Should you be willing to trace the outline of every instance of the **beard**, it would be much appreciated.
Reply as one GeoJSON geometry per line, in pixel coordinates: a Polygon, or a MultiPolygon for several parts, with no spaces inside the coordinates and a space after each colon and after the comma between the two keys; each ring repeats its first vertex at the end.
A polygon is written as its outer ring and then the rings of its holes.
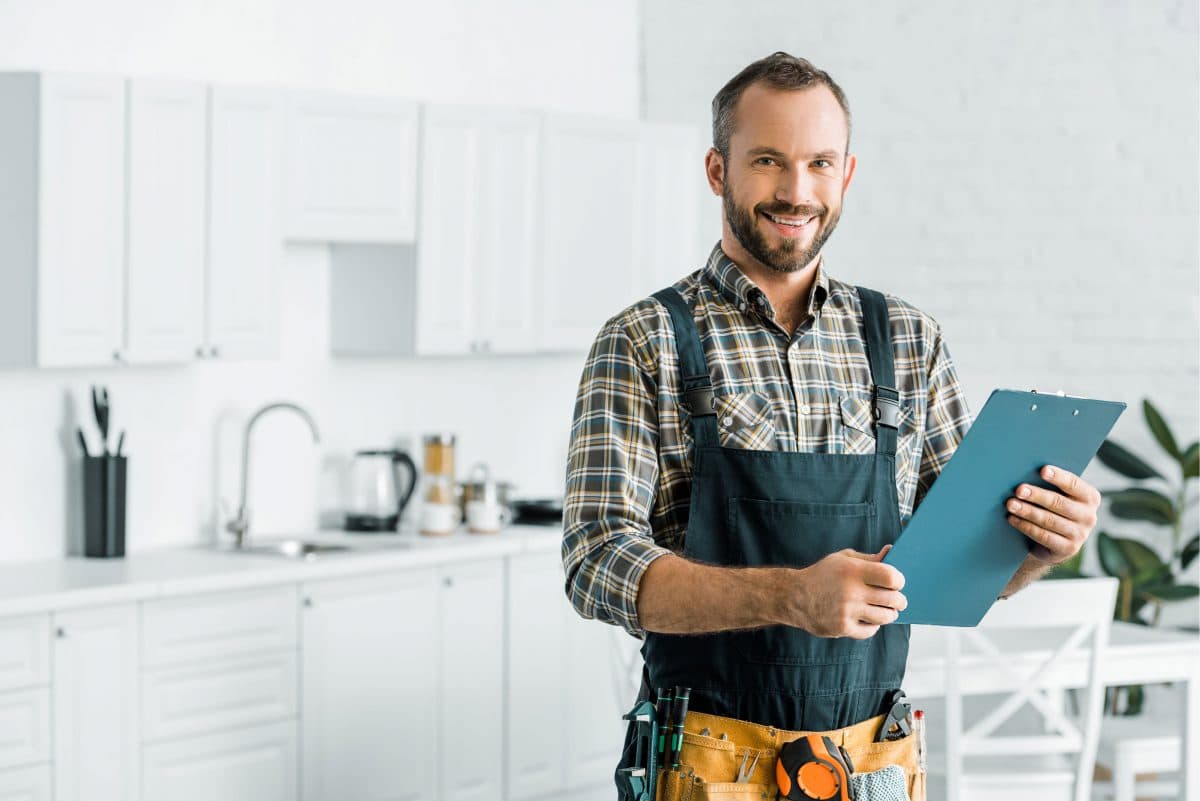
{"type": "Polygon", "coordinates": [[[801,206],[795,207],[776,203],[757,206],[752,209],[739,207],[732,195],[727,182],[722,194],[725,216],[735,237],[746,251],[759,262],[776,272],[789,273],[801,270],[813,261],[835,229],[840,218],[840,209],[833,211],[823,225],[819,222],[829,210],[822,206],[801,206]],[[798,240],[786,239],[777,247],[773,248],[768,245],[766,238],[757,226],[759,212],[792,217],[816,216],[820,225],[810,245],[804,248],[798,240]]]}

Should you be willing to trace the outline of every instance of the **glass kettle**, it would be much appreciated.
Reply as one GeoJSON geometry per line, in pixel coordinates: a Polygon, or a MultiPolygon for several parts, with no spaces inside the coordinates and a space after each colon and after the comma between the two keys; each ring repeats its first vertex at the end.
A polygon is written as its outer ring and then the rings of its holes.
{"type": "Polygon", "coordinates": [[[402,513],[413,493],[417,482],[417,470],[413,461],[405,451],[393,449],[361,450],[355,454],[350,473],[350,501],[346,510],[345,529],[349,531],[370,532],[391,532],[396,530],[402,513]],[[400,474],[407,471],[407,479],[400,474]]]}

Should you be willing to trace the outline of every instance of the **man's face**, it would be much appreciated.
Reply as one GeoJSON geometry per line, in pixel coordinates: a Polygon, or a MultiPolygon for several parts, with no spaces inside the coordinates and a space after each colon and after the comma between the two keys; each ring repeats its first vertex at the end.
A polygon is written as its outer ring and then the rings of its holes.
{"type": "Polygon", "coordinates": [[[838,223],[844,195],[854,171],[854,157],[846,155],[848,131],[844,112],[830,90],[823,86],[798,91],[778,90],[755,83],[745,89],[735,108],[735,129],[730,138],[728,158],[724,160],[722,195],[725,216],[731,233],[750,256],[772,270],[785,273],[802,270],[814,260],[838,223]]]}

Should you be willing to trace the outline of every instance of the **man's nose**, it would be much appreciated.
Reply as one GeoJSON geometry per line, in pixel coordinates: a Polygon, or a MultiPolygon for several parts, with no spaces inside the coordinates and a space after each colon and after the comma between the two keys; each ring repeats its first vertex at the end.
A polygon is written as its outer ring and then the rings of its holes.
{"type": "Polygon", "coordinates": [[[814,183],[807,170],[803,169],[790,168],[780,172],[780,176],[775,195],[777,201],[794,206],[811,205],[814,201],[813,191],[814,183]]]}

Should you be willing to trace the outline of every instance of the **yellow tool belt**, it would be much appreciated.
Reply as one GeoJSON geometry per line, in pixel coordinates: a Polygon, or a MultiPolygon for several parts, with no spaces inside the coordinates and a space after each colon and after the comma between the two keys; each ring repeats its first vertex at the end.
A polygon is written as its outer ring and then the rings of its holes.
{"type": "MultiPolygon", "coordinates": [[[[775,765],[779,749],[783,744],[814,733],[783,730],[730,718],[690,711],[687,715],[678,771],[671,771],[669,765],[661,771],[657,785],[656,801],[704,801],[711,798],[726,801],[774,801],[778,790],[775,778],[775,765]],[[736,783],[740,768],[753,764],[756,756],[758,760],[746,783],[736,783]],[[699,734],[707,728],[708,735],[699,734]]],[[[904,769],[911,801],[925,801],[925,776],[918,771],[917,737],[913,735],[889,742],[874,742],[885,717],[881,715],[842,729],[820,732],[849,753],[855,773],[869,773],[895,764],[904,769]]]]}

